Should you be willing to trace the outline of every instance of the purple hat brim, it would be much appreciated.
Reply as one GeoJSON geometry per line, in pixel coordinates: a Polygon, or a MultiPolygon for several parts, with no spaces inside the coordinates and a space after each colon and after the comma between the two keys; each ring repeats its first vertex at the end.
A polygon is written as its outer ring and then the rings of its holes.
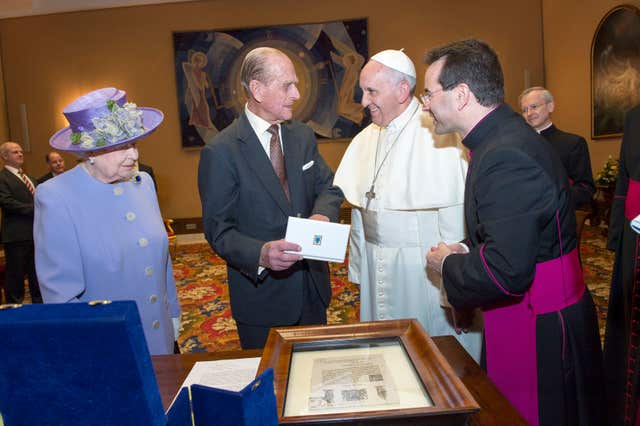
{"type": "Polygon", "coordinates": [[[94,148],[85,148],[78,144],[72,144],[71,139],[72,129],[68,126],[58,131],[50,138],[49,143],[54,149],[61,151],[78,153],[89,152],[94,152],[114,147],[134,141],[145,137],[152,133],[161,123],[164,117],[163,113],[158,109],[145,107],[136,108],[142,112],[142,123],[146,130],[142,134],[100,147],[94,148]]]}

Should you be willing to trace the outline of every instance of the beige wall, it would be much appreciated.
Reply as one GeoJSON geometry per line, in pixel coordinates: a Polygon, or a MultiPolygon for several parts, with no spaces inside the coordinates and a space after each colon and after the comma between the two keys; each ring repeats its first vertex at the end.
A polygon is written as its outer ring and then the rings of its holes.
{"type": "Polygon", "coordinates": [[[0,56],[0,142],[9,139],[9,129],[7,113],[5,91],[3,81],[2,60],[0,56]]]}
{"type": "Polygon", "coordinates": [[[627,1],[623,2],[611,0],[584,1],[576,0],[542,0],[544,40],[544,57],[547,88],[553,93],[556,100],[556,110],[553,115],[554,122],[562,129],[584,136],[588,142],[594,176],[601,169],[608,156],[619,157],[620,138],[591,140],[591,74],[590,67],[591,45],[594,34],[601,20],[610,9],[623,3],[640,6],[640,1],[627,1]]]}
{"type": "MultiPolygon", "coordinates": [[[[19,111],[21,103],[27,107],[32,152],[27,155],[28,168],[35,176],[46,171],[42,158],[48,150],[48,138],[56,130],[67,125],[60,111],[74,98],[92,89],[111,85],[127,90],[130,99],[141,105],[158,107],[165,112],[165,121],[159,130],[140,144],[141,158],[155,169],[160,189],[160,201],[165,217],[188,217],[200,215],[196,176],[199,150],[181,150],[177,112],[176,89],[173,61],[172,31],[223,29],[291,23],[299,23],[367,17],[369,26],[369,50],[374,53],[382,49],[403,47],[419,66],[418,86],[422,86],[422,56],[426,48],[452,40],[472,36],[481,38],[493,45],[501,56],[505,70],[507,100],[513,105],[524,84],[524,74],[527,69],[533,82],[542,82],[543,72],[540,1],[487,0],[482,2],[467,0],[401,0],[392,4],[387,1],[325,0],[321,2],[306,0],[220,0],[126,8],[0,20],[0,39],[11,137],[19,140],[21,135],[19,111]]],[[[336,167],[345,148],[346,143],[326,143],[319,148],[331,166],[336,167]]],[[[73,157],[65,157],[70,164],[73,157]]]]}

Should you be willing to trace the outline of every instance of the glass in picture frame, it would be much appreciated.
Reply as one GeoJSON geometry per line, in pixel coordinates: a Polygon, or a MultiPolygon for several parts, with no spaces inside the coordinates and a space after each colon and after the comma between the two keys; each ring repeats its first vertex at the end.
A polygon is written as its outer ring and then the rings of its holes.
{"type": "Polygon", "coordinates": [[[415,318],[339,325],[298,326],[271,328],[257,373],[269,368],[274,368],[274,385],[280,425],[312,425],[335,422],[360,422],[393,425],[414,421],[421,425],[456,426],[465,424],[469,415],[478,411],[479,406],[420,324],[415,318]]]}
{"type": "Polygon", "coordinates": [[[284,406],[284,417],[336,413],[418,408],[433,406],[433,401],[424,387],[400,340],[395,338],[353,340],[297,343],[293,345],[289,375],[284,406]]]}

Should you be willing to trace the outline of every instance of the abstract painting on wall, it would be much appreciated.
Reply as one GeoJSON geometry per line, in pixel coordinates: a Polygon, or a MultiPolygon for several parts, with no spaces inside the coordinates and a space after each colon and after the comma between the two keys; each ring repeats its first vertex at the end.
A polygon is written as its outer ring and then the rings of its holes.
{"type": "Polygon", "coordinates": [[[616,7],[609,11],[601,21],[596,31],[592,44],[591,68],[592,82],[592,138],[598,138],[617,137],[621,135],[624,123],[624,116],[629,109],[640,103],[640,10],[633,6],[625,5],[616,7]]]}
{"type": "Polygon", "coordinates": [[[183,147],[199,147],[212,140],[215,135],[231,123],[242,111],[247,100],[240,82],[240,68],[245,54],[256,47],[267,46],[277,48],[285,53],[293,62],[299,82],[298,87],[301,96],[294,106],[294,118],[309,125],[319,138],[337,139],[350,138],[368,124],[368,118],[360,103],[361,91],[358,85],[359,72],[368,58],[368,36],[366,19],[351,20],[297,25],[287,25],[216,31],[177,32],[173,34],[174,41],[177,94],[183,147]]]}

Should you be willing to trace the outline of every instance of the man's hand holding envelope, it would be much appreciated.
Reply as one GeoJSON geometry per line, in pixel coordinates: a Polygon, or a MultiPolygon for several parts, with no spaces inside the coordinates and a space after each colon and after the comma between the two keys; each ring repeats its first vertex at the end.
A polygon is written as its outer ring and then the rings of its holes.
{"type": "Polygon", "coordinates": [[[349,235],[350,225],[339,224],[330,222],[328,217],[318,214],[314,214],[309,219],[305,219],[294,217],[289,217],[285,240],[290,243],[294,243],[301,247],[300,250],[286,250],[291,254],[297,254],[307,259],[335,262],[343,262],[346,254],[346,247],[349,235]]]}
{"type": "MultiPolygon", "coordinates": [[[[300,252],[301,246],[294,243],[288,242],[284,239],[267,242],[262,246],[259,264],[262,267],[277,271],[286,270],[296,262],[303,259],[303,256],[294,253],[296,252],[300,252]]],[[[330,221],[328,217],[320,214],[314,214],[308,219],[319,221],[328,222],[330,221]]]]}

